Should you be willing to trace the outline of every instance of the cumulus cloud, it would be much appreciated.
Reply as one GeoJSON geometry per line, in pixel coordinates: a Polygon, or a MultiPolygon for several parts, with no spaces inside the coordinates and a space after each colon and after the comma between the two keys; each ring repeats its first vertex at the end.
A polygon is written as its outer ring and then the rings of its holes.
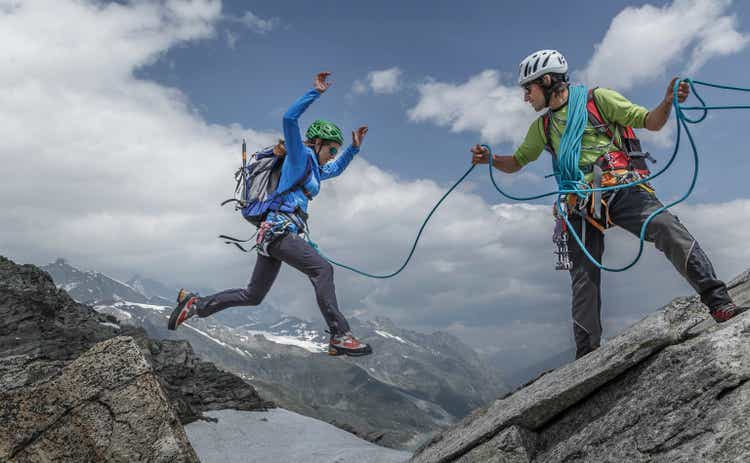
{"type": "MultiPolygon", "coordinates": [[[[524,204],[491,206],[476,195],[459,189],[450,196],[428,225],[413,259],[399,277],[389,280],[368,280],[344,270],[337,271],[337,285],[348,308],[364,314],[384,313],[409,326],[429,320],[435,323],[451,323],[458,319],[472,319],[482,313],[494,319],[517,308],[516,304],[503,304],[502,301],[526,299],[526,294],[536,294],[550,302],[559,291],[554,284],[535,278],[546,266],[547,246],[538,246],[530,257],[525,242],[543,243],[549,240],[550,207],[524,204]],[[501,263],[515,269],[511,276],[497,266],[501,263]]],[[[338,260],[376,274],[390,273],[401,266],[427,213],[448,187],[429,180],[404,181],[359,158],[346,174],[324,185],[326,190],[313,204],[310,224],[313,237],[327,254],[338,260]]]]}
{"type": "Polygon", "coordinates": [[[397,67],[369,72],[365,80],[356,80],[353,85],[352,91],[356,94],[362,94],[371,91],[376,94],[392,94],[397,92],[401,87],[400,79],[403,72],[397,67]]]}
{"type": "Polygon", "coordinates": [[[748,218],[750,218],[750,201],[745,199],[739,199],[715,204],[681,205],[673,209],[683,222],[694,224],[691,230],[699,239],[708,253],[716,262],[718,271],[728,277],[732,277],[747,269],[750,258],[750,248],[743,245],[749,237],[748,228],[748,218]]]}
{"type": "Polygon", "coordinates": [[[644,129],[637,129],[636,132],[637,137],[641,140],[644,149],[657,149],[662,151],[660,152],[669,152],[670,156],[672,152],[667,149],[675,146],[676,129],[676,124],[673,118],[670,118],[665,126],[660,131],[651,131],[644,129]]]}
{"type": "Polygon", "coordinates": [[[614,17],[602,41],[595,46],[595,53],[581,74],[583,82],[626,90],[640,83],[663,77],[667,69],[673,65],[682,66],[688,74],[694,73],[710,59],[739,52],[747,46],[748,36],[737,30],[737,18],[727,13],[732,0],[676,0],[669,5],[660,8],[649,4],[638,7],[628,7],[614,17]]]}
{"type": "Polygon", "coordinates": [[[510,141],[519,144],[525,135],[527,128],[536,115],[528,104],[524,103],[521,91],[517,86],[501,84],[499,72],[492,70],[486,70],[472,77],[464,84],[454,84],[432,81],[428,81],[418,87],[420,98],[416,106],[408,111],[408,118],[415,122],[431,122],[444,127],[449,127],[453,132],[476,131],[480,133],[483,141],[493,143],[510,141]]]}

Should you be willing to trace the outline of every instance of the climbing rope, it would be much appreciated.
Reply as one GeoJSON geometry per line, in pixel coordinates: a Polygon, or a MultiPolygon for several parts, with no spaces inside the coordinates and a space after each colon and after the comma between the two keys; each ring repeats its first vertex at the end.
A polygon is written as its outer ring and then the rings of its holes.
{"type": "Polygon", "coordinates": [[[373,274],[359,270],[355,268],[338,262],[328,257],[322,252],[317,244],[310,239],[309,232],[305,233],[307,241],[318,253],[332,264],[342,268],[347,269],[363,276],[378,279],[387,279],[395,276],[405,269],[415,252],[418,243],[424,230],[432,216],[443,202],[449,195],[472,171],[477,165],[472,165],[450,188],[440,199],[431,210],[422,224],[413,243],[410,251],[407,257],[401,266],[395,271],[389,274],[379,275],[373,274]]]}
{"type": "MultiPolygon", "coordinates": [[[[708,106],[695,89],[696,85],[736,91],[750,92],[750,88],[746,88],[722,85],[686,78],[675,82],[673,89],[673,104],[677,126],[677,133],[673,153],[663,168],[651,175],[630,183],[606,187],[592,188],[584,180],[584,175],[579,166],[581,143],[581,136],[586,125],[587,115],[585,108],[587,91],[583,86],[570,87],[569,100],[570,109],[568,121],[561,139],[559,161],[553,161],[554,175],[558,184],[558,190],[542,194],[524,197],[514,196],[502,190],[495,180],[492,162],[492,151],[489,145],[481,145],[489,151],[488,169],[491,182],[496,190],[503,196],[513,201],[529,201],[557,195],[556,206],[560,215],[564,219],[572,235],[588,259],[602,270],[613,272],[622,272],[634,266],[643,254],[646,230],[652,219],[665,210],[682,202],[690,196],[696,183],[699,170],[699,159],[696,144],[687,125],[700,123],[705,120],[710,110],[735,109],[750,109],[750,105],[708,106]],[[581,239],[575,231],[561,205],[566,195],[573,194],[583,197],[594,192],[603,192],[630,188],[647,183],[663,174],[673,163],[679,150],[683,129],[690,143],[693,156],[694,168],[689,188],[680,198],[654,211],[642,225],[639,238],[639,249],[635,258],[628,265],[618,268],[606,267],[599,262],[589,253],[581,239]],[[677,90],[681,82],[687,82],[701,106],[682,107],[677,98],[677,90]],[[703,111],[701,116],[694,119],[686,116],[684,111],[703,111]]],[[[306,233],[306,238],[319,254],[332,264],[370,278],[383,279],[394,277],[403,271],[413,256],[422,234],[432,216],[447,197],[472,171],[477,165],[472,165],[450,188],[433,207],[422,224],[413,243],[409,253],[402,265],[394,272],[381,275],[372,274],[338,262],[326,256],[306,233]]]]}

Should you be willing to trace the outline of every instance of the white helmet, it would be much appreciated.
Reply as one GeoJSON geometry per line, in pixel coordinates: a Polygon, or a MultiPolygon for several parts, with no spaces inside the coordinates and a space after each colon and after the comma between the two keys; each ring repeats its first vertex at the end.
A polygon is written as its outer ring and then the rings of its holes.
{"type": "Polygon", "coordinates": [[[518,81],[519,85],[523,85],[541,76],[549,73],[566,74],[568,70],[568,66],[566,61],[562,54],[555,50],[540,50],[528,56],[520,63],[519,70],[519,77],[518,81]]]}

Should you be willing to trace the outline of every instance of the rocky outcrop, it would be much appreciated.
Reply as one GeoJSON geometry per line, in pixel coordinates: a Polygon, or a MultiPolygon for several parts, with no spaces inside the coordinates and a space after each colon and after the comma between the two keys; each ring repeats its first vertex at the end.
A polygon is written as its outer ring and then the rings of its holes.
{"type": "Polygon", "coordinates": [[[160,380],[171,402],[176,409],[181,422],[185,424],[203,418],[202,411],[229,409],[251,411],[276,407],[273,402],[263,400],[251,386],[236,375],[218,369],[213,363],[202,361],[194,354],[191,345],[185,341],[154,341],[143,337],[138,340],[146,352],[146,356],[160,380]]]}
{"type": "Polygon", "coordinates": [[[178,419],[160,385],[158,379],[135,341],[129,337],[117,337],[98,344],[64,367],[55,377],[31,387],[0,392],[0,428],[7,431],[0,432],[0,460],[18,462],[148,461],[153,462],[199,462],[178,419]]]}
{"type": "MultiPolygon", "coordinates": [[[[528,386],[473,413],[459,424],[437,436],[414,455],[413,462],[605,462],[750,461],[750,383],[750,313],[719,326],[707,317],[707,312],[696,298],[681,298],[638,323],[591,354],[543,376],[528,386]]],[[[750,297],[748,273],[728,285],[738,303],[747,304],[750,297]]]]}
{"type": "Polygon", "coordinates": [[[260,399],[255,390],[241,379],[197,358],[187,342],[150,340],[142,329],[117,325],[115,319],[76,302],[65,292],[56,288],[48,274],[31,265],[19,266],[0,256],[0,461],[197,461],[186,440],[180,422],[187,423],[202,417],[201,411],[229,408],[244,410],[263,409],[274,405],[260,399]]]}

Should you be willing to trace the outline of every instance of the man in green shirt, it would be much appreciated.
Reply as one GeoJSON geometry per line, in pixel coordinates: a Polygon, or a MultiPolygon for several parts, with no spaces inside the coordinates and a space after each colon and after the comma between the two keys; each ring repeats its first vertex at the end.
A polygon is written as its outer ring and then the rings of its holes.
{"type": "MultiPolygon", "coordinates": [[[[558,150],[567,119],[568,105],[568,67],[565,58],[556,50],[541,50],[530,55],[521,62],[519,83],[525,90],[525,99],[537,112],[547,108],[548,112],[532,123],[523,142],[513,155],[493,155],[492,167],[507,173],[516,173],[525,165],[536,160],[545,149],[555,154],[558,150]],[[547,128],[543,119],[548,113],[547,128]]],[[[586,180],[591,182],[593,165],[604,166],[604,175],[618,183],[628,183],[640,178],[636,172],[618,170],[604,162],[612,153],[623,152],[620,128],[629,126],[658,132],[666,123],[671,111],[675,77],[669,85],[663,101],[652,110],[634,104],[615,91],[602,88],[596,89],[592,96],[602,117],[609,127],[612,137],[588,123],[581,140],[580,169],[586,173],[586,180]]],[[[667,210],[657,215],[648,225],[645,238],[663,252],[679,272],[697,292],[717,322],[724,322],[749,309],[735,305],[729,295],[725,283],[717,278],[711,262],[693,237],[677,218],[667,210]]],[[[573,328],[578,358],[598,348],[601,341],[601,270],[588,259],[576,242],[570,242],[571,259],[572,305],[573,328]]],[[[609,224],[620,226],[638,237],[643,224],[650,214],[663,206],[648,185],[638,186],[603,193],[608,221],[595,227],[585,227],[585,244],[589,253],[600,263],[604,249],[604,236],[601,230],[609,224]]],[[[489,162],[489,151],[476,144],[471,150],[473,164],[485,164],[489,162]]],[[[580,215],[571,213],[569,219],[579,237],[586,223],[580,215]]],[[[678,86],[677,101],[684,102],[689,93],[689,85],[683,82],[678,86]]]]}

